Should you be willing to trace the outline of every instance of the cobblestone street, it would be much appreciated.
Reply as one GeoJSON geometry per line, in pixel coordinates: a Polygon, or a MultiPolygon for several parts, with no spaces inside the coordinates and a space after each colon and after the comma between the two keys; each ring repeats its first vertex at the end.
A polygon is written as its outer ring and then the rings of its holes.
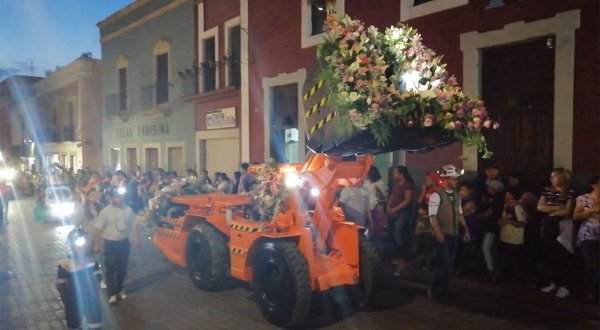
{"type": "MultiPolygon", "coordinates": [[[[377,310],[359,312],[345,308],[344,299],[333,299],[331,292],[314,298],[314,306],[305,328],[346,329],[485,329],[599,329],[598,321],[574,317],[567,312],[561,313],[476,292],[460,292],[452,304],[439,304],[430,302],[421,290],[398,285],[388,285],[386,290],[381,293],[377,310]]],[[[169,264],[152,245],[148,239],[142,247],[133,249],[126,286],[130,298],[115,307],[104,305],[105,329],[269,329],[274,328],[264,320],[252,298],[252,292],[242,283],[233,283],[230,289],[215,293],[203,292],[194,288],[184,271],[169,264]]],[[[0,329],[66,329],[64,314],[58,293],[55,288],[56,268],[58,261],[66,255],[65,237],[70,228],[57,223],[41,224],[32,220],[33,199],[11,202],[9,221],[1,235],[0,252],[0,329]]]]}

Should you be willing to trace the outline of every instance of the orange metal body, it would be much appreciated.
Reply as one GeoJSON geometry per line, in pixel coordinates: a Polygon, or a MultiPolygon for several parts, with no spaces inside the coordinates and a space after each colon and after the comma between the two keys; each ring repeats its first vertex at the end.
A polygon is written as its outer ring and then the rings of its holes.
{"type": "Polygon", "coordinates": [[[310,153],[303,165],[286,165],[279,169],[284,173],[296,172],[304,183],[304,187],[296,189],[288,201],[286,211],[276,214],[270,222],[258,222],[244,217],[243,206],[251,203],[249,196],[214,194],[181,196],[171,199],[175,203],[190,206],[184,215],[177,219],[163,218],[162,222],[173,228],[157,228],[154,237],[154,244],[168,259],[182,267],[186,267],[186,245],[189,233],[195,224],[201,221],[209,223],[226,236],[229,247],[231,276],[243,281],[252,282],[252,267],[256,247],[265,241],[282,240],[291,240],[297,243],[308,264],[313,291],[323,291],[335,286],[355,284],[359,282],[359,227],[354,223],[345,221],[342,211],[336,205],[335,194],[343,186],[358,186],[362,184],[373,161],[372,155],[361,156],[352,161],[346,161],[323,154],[310,153]],[[317,188],[321,193],[315,197],[310,197],[310,188],[317,188]]]}

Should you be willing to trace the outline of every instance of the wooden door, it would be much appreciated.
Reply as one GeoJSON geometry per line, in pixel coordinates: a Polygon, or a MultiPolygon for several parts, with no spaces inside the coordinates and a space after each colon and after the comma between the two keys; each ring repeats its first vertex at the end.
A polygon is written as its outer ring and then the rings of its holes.
{"type": "Polygon", "coordinates": [[[186,175],[182,172],[184,171],[183,166],[183,148],[181,147],[169,147],[167,150],[167,154],[168,168],[169,170],[176,171],[179,175],[183,176],[186,175]]]}
{"type": "Polygon", "coordinates": [[[554,101],[554,49],[547,46],[547,37],[524,43],[509,45],[482,50],[482,95],[487,107],[494,118],[500,121],[501,128],[487,135],[489,148],[494,152],[493,160],[497,162],[501,170],[505,175],[512,171],[521,171],[533,189],[537,189],[546,184],[553,164],[553,123],[554,101]]]}
{"type": "Polygon", "coordinates": [[[137,155],[137,148],[128,148],[126,149],[127,173],[129,174],[134,173],[138,164],[137,155]]]}
{"type": "Polygon", "coordinates": [[[145,151],[145,161],[146,171],[154,172],[158,169],[159,157],[158,148],[146,148],[145,151]]]}

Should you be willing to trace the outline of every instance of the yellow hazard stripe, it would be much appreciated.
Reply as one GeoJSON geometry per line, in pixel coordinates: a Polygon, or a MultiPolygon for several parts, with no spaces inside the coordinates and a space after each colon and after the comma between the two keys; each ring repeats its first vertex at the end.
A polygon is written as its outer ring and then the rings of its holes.
{"type": "Polygon", "coordinates": [[[180,224],[183,220],[176,218],[162,217],[160,221],[163,222],[172,224],[177,225],[175,224],[180,224]]]}
{"type": "Polygon", "coordinates": [[[319,80],[316,85],[315,85],[306,93],[303,96],[304,101],[305,101],[310,97],[315,94],[317,90],[321,88],[323,86],[324,82],[323,80],[319,80]]]}
{"type": "Polygon", "coordinates": [[[318,109],[322,107],[326,104],[328,98],[329,97],[325,96],[317,103],[307,111],[305,113],[305,117],[307,118],[311,115],[318,111],[318,109]]]}
{"type": "Polygon", "coordinates": [[[321,128],[328,122],[332,120],[335,116],[335,111],[329,113],[326,117],[320,120],[317,124],[310,128],[309,132],[311,133],[309,134],[314,134],[317,130],[321,128]]]}
{"type": "Polygon", "coordinates": [[[157,228],[156,230],[156,234],[172,237],[178,237],[179,235],[179,233],[173,230],[172,230],[165,228],[157,228]]]}
{"type": "Polygon", "coordinates": [[[230,227],[235,230],[249,232],[254,233],[262,231],[263,230],[259,227],[250,226],[238,224],[231,224],[230,227]]]}
{"type": "Polygon", "coordinates": [[[231,247],[230,250],[233,254],[244,255],[246,255],[248,251],[247,249],[237,248],[239,247],[231,247]]]}

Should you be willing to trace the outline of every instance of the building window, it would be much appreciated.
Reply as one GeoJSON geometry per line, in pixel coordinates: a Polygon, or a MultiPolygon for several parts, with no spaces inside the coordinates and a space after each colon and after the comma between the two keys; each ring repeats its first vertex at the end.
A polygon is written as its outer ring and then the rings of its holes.
{"type": "Polygon", "coordinates": [[[169,100],[168,62],[168,53],[164,53],[156,56],[156,69],[155,98],[156,104],[160,104],[168,102],[169,100]]]}
{"type": "Polygon", "coordinates": [[[302,35],[301,42],[301,47],[304,48],[315,46],[321,43],[325,34],[324,29],[329,16],[339,18],[344,16],[345,10],[345,0],[300,0],[301,6],[301,31],[302,35]]]}
{"type": "Polygon", "coordinates": [[[470,0],[400,0],[400,13],[401,23],[411,19],[427,15],[443,11],[468,4],[470,0]]]}
{"type": "Polygon", "coordinates": [[[310,34],[311,36],[323,33],[327,18],[327,10],[328,0],[311,0],[311,30],[310,34]]]}
{"type": "Polygon", "coordinates": [[[122,68],[118,69],[118,73],[119,103],[119,110],[122,111],[126,111],[127,109],[127,102],[128,98],[127,91],[127,68],[122,68]]]}
{"type": "Polygon", "coordinates": [[[429,2],[433,1],[431,0],[414,0],[413,3],[414,6],[416,6],[429,2]]]}
{"type": "Polygon", "coordinates": [[[203,50],[204,48],[203,56],[204,56],[202,64],[203,66],[203,92],[211,91],[216,89],[216,72],[217,74],[216,66],[217,68],[215,55],[216,45],[215,37],[211,37],[203,40],[203,50]]]}
{"type": "Polygon", "coordinates": [[[271,155],[280,163],[299,162],[301,157],[298,153],[298,145],[299,141],[298,134],[298,84],[288,84],[290,85],[277,86],[272,88],[272,107],[270,117],[270,126],[271,134],[270,139],[271,143],[270,148],[271,155]]]}
{"type": "Polygon", "coordinates": [[[228,60],[229,86],[239,86],[241,81],[241,30],[239,25],[233,27],[229,29],[228,34],[229,32],[229,49],[228,60]]]}

